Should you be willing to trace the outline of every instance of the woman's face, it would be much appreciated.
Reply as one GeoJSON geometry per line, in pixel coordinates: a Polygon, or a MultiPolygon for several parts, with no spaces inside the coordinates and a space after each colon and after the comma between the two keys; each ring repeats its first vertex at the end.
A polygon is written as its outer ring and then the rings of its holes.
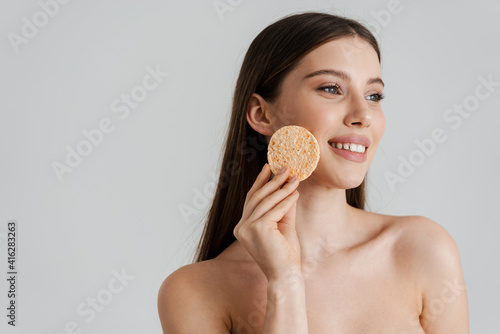
{"type": "Polygon", "coordinates": [[[385,120],[379,99],[384,87],[381,77],[381,70],[377,54],[371,45],[359,37],[350,37],[334,40],[326,43],[306,55],[298,65],[284,79],[280,95],[276,101],[270,104],[270,124],[274,132],[284,125],[300,125],[311,131],[318,141],[320,148],[320,159],[318,165],[311,178],[329,186],[346,189],[355,188],[361,183],[374,157],[376,150],[385,128],[385,120]],[[364,153],[358,153],[331,147],[331,141],[342,144],[363,143],[367,146],[364,153]],[[355,138],[333,138],[354,134],[355,138]]]}

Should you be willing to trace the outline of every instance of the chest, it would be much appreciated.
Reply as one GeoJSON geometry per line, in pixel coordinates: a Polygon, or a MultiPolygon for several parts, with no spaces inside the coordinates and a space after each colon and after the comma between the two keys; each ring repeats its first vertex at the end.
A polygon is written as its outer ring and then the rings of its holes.
{"type": "MultiPolygon", "coordinates": [[[[414,284],[389,258],[365,254],[366,255],[347,258],[331,259],[310,267],[303,267],[306,292],[306,304],[309,330],[310,334],[321,333],[351,334],[372,333],[390,334],[413,333],[423,333],[418,318],[420,311],[419,295],[414,284]]],[[[232,333],[242,334],[261,333],[265,318],[267,304],[266,279],[256,274],[249,279],[240,276],[238,288],[233,291],[231,305],[232,333]]]]}

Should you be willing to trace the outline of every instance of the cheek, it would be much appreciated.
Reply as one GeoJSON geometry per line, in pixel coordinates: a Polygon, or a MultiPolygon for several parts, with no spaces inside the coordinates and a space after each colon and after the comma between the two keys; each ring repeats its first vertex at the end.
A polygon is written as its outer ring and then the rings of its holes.
{"type": "Polygon", "coordinates": [[[338,110],[332,110],[332,108],[321,108],[321,106],[318,106],[314,109],[310,109],[308,113],[305,117],[304,122],[305,126],[309,128],[320,142],[325,144],[331,136],[332,131],[336,131],[342,126],[343,122],[343,117],[342,113],[338,110]]]}
{"type": "Polygon", "coordinates": [[[311,129],[317,127],[316,124],[324,121],[328,114],[327,110],[320,104],[315,99],[307,90],[296,89],[296,90],[287,90],[295,93],[285,94],[281,97],[279,105],[280,120],[287,124],[297,124],[311,129]]]}
{"type": "Polygon", "coordinates": [[[372,123],[370,127],[372,128],[371,132],[373,140],[375,145],[374,147],[375,151],[372,150],[372,152],[370,155],[370,162],[373,157],[375,153],[378,149],[379,144],[383,135],[385,131],[385,119],[384,115],[381,111],[372,119],[372,123]]]}
{"type": "Polygon", "coordinates": [[[304,103],[298,103],[295,107],[295,122],[311,130],[311,131],[321,133],[325,131],[325,128],[331,128],[338,125],[342,120],[342,116],[340,112],[336,112],[336,110],[332,109],[332,106],[327,104],[317,103],[313,100],[309,100],[304,103]]]}
{"type": "Polygon", "coordinates": [[[288,125],[293,124],[300,124],[304,117],[301,107],[295,104],[291,103],[285,103],[287,104],[282,104],[277,107],[274,116],[274,122],[277,126],[277,128],[288,125]]]}
{"type": "Polygon", "coordinates": [[[385,131],[385,116],[382,111],[381,113],[380,111],[376,120],[376,134],[379,139],[382,137],[385,131]]]}
{"type": "Polygon", "coordinates": [[[343,117],[341,111],[332,109],[332,105],[325,100],[314,96],[315,95],[303,93],[299,91],[292,95],[283,95],[278,107],[279,111],[279,115],[277,120],[281,126],[286,125],[294,124],[302,126],[306,128],[316,135],[321,135],[326,129],[330,129],[342,122],[343,117]]]}

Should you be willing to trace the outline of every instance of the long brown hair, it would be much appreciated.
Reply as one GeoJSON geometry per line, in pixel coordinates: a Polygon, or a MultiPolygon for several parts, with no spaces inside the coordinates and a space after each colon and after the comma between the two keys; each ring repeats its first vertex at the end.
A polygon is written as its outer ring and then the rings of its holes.
{"type": "MultiPolygon", "coordinates": [[[[281,85],[285,77],[298,63],[303,57],[314,49],[329,41],[343,37],[359,36],[373,46],[380,62],[381,58],[378,43],[370,31],[357,21],[343,17],[325,13],[308,12],[285,17],[265,28],[252,42],[244,58],[234,92],[231,117],[224,145],[224,152],[216,191],[214,197],[194,260],[198,262],[215,258],[236,239],[233,233],[234,228],[241,218],[246,195],[263,166],[267,161],[267,143],[264,136],[251,128],[246,119],[246,112],[251,97],[254,92],[266,100],[272,102],[279,96],[281,85]]],[[[346,190],[346,199],[348,204],[357,208],[364,209],[365,201],[365,179],[358,187],[346,190]]]]}

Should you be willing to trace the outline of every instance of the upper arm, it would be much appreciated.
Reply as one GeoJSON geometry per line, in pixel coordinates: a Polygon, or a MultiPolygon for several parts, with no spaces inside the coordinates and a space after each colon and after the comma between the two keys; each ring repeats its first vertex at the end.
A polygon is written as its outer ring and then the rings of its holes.
{"type": "Polygon", "coordinates": [[[460,334],[469,334],[468,302],[465,284],[458,247],[451,235],[440,225],[426,217],[416,216],[415,227],[418,233],[413,234],[415,245],[417,251],[415,259],[416,277],[419,283],[422,297],[422,312],[420,316],[421,325],[427,334],[449,333],[460,334]]]}
{"type": "Polygon", "coordinates": [[[175,271],[166,278],[159,289],[158,298],[158,307],[159,315],[164,334],[202,333],[215,334],[230,334],[225,320],[217,299],[213,297],[204,284],[204,279],[188,266],[184,266],[175,271]]]}

